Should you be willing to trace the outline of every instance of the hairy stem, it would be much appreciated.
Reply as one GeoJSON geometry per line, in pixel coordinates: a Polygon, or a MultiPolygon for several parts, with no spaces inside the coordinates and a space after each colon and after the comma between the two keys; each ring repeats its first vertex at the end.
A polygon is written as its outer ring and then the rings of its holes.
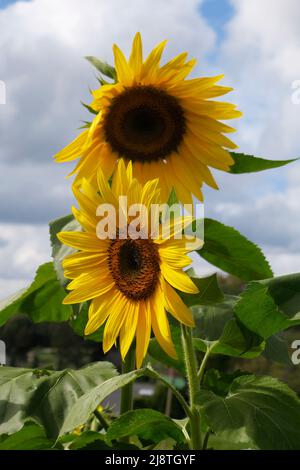
{"type": "Polygon", "coordinates": [[[200,391],[200,386],[197,373],[198,367],[197,360],[193,346],[192,339],[192,333],[191,329],[183,325],[181,326],[182,334],[182,341],[184,353],[186,372],[189,387],[190,409],[190,424],[191,440],[190,445],[193,450],[202,450],[202,439],[200,425],[200,411],[197,405],[197,397],[200,391]]]}
{"type": "Polygon", "coordinates": [[[209,347],[208,347],[201,363],[200,366],[199,370],[197,374],[198,378],[199,386],[201,385],[203,378],[207,362],[209,358],[214,346],[213,345],[209,347]]]}

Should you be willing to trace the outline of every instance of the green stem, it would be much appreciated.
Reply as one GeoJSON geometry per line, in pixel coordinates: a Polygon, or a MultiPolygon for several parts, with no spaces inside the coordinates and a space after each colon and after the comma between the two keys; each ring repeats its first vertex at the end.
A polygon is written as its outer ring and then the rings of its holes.
{"type": "Polygon", "coordinates": [[[97,418],[101,425],[105,430],[107,430],[109,426],[109,424],[106,419],[102,414],[102,413],[97,410],[95,410],[94,413],[95,417],[97,418]]]}
{"type": "Polygon", "coordinates": [[[208,445],[208,441],[211,434],[211,430],[209,430],[205,435],[203,445],[203,450],[206,450],[208,445]]]}
{"type": "Polygon", "coordinates": [[[199,388],[202,382],[206,366],[208,360],[213,349],[214,345],[208,347],[201,363],[199,370],[197,374],[199,384],[199,388]]]}
{"type": "Polygon", "coordinates": [[[182,324],[181,328],[182,334],[182,340],[185,362],[186,372],[189,388],[190,410],[191,446],[193,450],[202,450],[202,439],[200,425],[200,411],[197,405],[197,397],[200,391],[200,386],[197,374],[198,366],[192,340],[192,330],[182,324]]]}
{"type": "MultiPolygon", "coordinates": [[[[121,392],[121,396],[120,413],[121,415],[133,409],[133,383],[130,383],[122,388],[121,392]]],[[[125,374],[134,370],[135,366],[135,348],[131,347],[127,354],[126,358],[122,364],[122,374],[125,374]]]]}
{"type": "Polygon", "coordinates": [[[160,381],[170,389],[172,390],[173,394],[176,398],[182,407],[188,418],[189,416],[190,418],[190,409],[187,402],[186,402],[184,398],[178,390],[167,380],[154,370],[151,366],[147,366],[147,375],[160,381]]]}

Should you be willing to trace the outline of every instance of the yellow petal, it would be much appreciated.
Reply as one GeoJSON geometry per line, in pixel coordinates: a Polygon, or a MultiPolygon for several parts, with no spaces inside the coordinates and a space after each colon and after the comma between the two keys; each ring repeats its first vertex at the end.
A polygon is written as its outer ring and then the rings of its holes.
{"type": "Polygon", "coordinates": [[[167,317],[164,306],[164,296],[159,285],[155,294],[151,299],[151,318],[153,331],[156,338],[158,342],[164,351],[169,355],[175,359],[177,359],[177,354],[173,342],[167,317]]]}
{"type": "Polygon", "coordinates": [[[136,33],[136,34],[134,38],[131,55],[130,54],[129,64],[133,71],[134,71],[135,77],[138,81],[140,75],[143,61],[142,48],[142,42],[140,32],[136,33]]]}
{"type": "Polygon", "coordinates": [[[67,146],[62,150],[56,154],[54,158],[58,162],[65,162],[73,160],[81,156],[81,154],[83,150],[84,145],[85,145],[88,133],[88,130],[86,130],[83,132],[67,146]]]}
{"type": "Polygon", "coordinates": [[[103,348],[104,354],[114,345],[119,334],[121,328],[126,317],[123,313],[125,308],[126,308],[129,301],[119,291],[118,299],[114,303],[114,305],[108,318],[104,329],[103,338],[103,348]]]}
{"type": "Polygon", "coordinates": [[[115,300],[118,293],[118,291],[113,292],[113,290],[106,293],[99,297],[92,300],[89,309],[89,318],[85,328],[84,334],[89,335],[93,333],[101,327],[106,320],[110,313],[110,307],[115,300]]]}
{"type": "Polygon", "coordinates": [[[184,292],[193,294],[198,292],[198,289],[188,275],[180,270],[174,269],[162,263],[161,267],[161,271],[165,279],[175,288],[184,292]]]}
{"type": "Polygon", "coordinates": [[[103,285],[101,283],[101,279],[96,279],[92,281],[88,278],[86,274],[83,274],[81,279],[82,283],[81,284],[77,283],[79,287],[71,292],[64,298],[63,303],[68,304],[78,303],[93,299],[107,292],[114,286],[114,282],[108,279],[104,279],[103,285]]]}
{"type": "Polygon", "coordinates": [[[64,276],[69,279],[74,279],[80,275],[80,274],[85,273],[92,269],[92,268],[99,267],[102,263],[107,262],[107,254],[92,254],[84,252],[79,252],[69,256],[64,259],[62,264],[64,269],[64,276]]]}
{"type": "Polygon", "coordinates": [[[129,85],[132,83],[133,75],[131,70],[122,52],[117,45],[113,45],[113,49],[115,61],[115,65],[117,74],[118,81],[124,84],[125,85],[129,85]]]}
{"type": "Polygon", "coordinates": [[[142,366],[143,359],[145,358],[147,352],[151,334],[151,316],[150,305],[149,301],[144,301],[146,302],[141,302],[136,333],[136,367],[139,368],[142,366]]]}
{"type": "Polygon", "coordinates": [[[103,253],[107,253],[107,242],[101,240],[96,237],[96,232],[94,235],[90,233],[82,232],[61,232],[57,234],[57,238],[63,243],[76,249],[84,251],[96,252],[103,253]]]}
{"type": "Polygon", "coordinates": [[[150,82],[154,73],[158,68],[164,48],[165,48],[167,41],[165,40],[160,43],[151,51],[142,68],[142,78],[143,78],[145,82],[150,82]]]}
{"type": "Polygon", "coordinates": [[[168,283],[163,280],[162,284],[165,296],[166,304],[166,308],[178,321],[183,323],[188,326],[193,327],[195,326],[194,321],[192,314],[190,310],[184,303],[177,293],[175,291],[168,283]]]}
{"type": "Polygon", "coordinates": [[[123,313],[126,318],[124,322],[120,331],[120,348],[121,356],[123,360],[126,356],[131,345],[136,332],[139,314],[139,302],[132,302],[134,301],[128,303],[126,310],[125,309],[123,313]]]}

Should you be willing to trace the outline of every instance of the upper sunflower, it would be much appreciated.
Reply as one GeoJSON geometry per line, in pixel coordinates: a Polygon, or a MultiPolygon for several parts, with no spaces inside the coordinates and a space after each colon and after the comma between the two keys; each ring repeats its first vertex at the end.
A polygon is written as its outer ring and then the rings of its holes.
{"type": "Polygon", "coordinates": [[[56,155],[56,161],[61,162],[70,161],[82,157],[73,172],[77,173],[76,184],[84,177],[92,179],[100,166],[108,179],[113,172],[117,159],[121,157],[133,161],[133,174],[143,183],[149,179],[159,177],[162,199],[166,201],[173,187],[182,203],[192,203],[192,194],[202,201],[201,187],[203,182],[215,188],[217,186],[208,166],[221,170],[228,171],[233,161],[227,149],[233,149],[237,146],[222,134],[232,132],[234,129],[218,121],[242,116],[233,104],[209,100],[229,92],[232,88],[215,85],[223,76],[186,79],[195,65],[195,59],[187,60],[187,53],[182,53],[161,67],[160,62],[166,41],[159,44],[153,49],[145,61],[143,61],[141,36],[138,32],[134,39],[131,55],[128,62],[117,45],[113,46],[117,79],[117,83],[107,84],[92,92],[94,98],[91,107],[97,114],[90,127],[84,131],[70,144],[56,155]]]}
{"type": "MultiPolygon", "coordinates": [[[[140,367],[147,351],[152,329],[160,345],[170,356],[177,357],[172,340],[166,310],[172,314],[176,319],[189,326],[194,324],[191,312],[178,295],[175,289],[188,293],[197,293],[198,289],[183,269],[192,263],[188,255],[187,237],[179,238],[183,227],[191,223],[192,217],[188,216],[170,221],[169,232],[159,230],[153,238],[153,228],[149,222],[153,215],[152,211],[160,201],[160,192],[157,179],[149,181],[143,186],[132,176],[132,166],[130,162],[126,170],[123,160],[120,160],[110,188],[101,169],[98,173],[98,183],[96,188],[84,179],[80,190],[74,189],[79,205],[79,210],[73,209],[74,215],[83,228],[83,232],[61,232],[57,237],[64,243],[80,251],[66,257],[63,262],[65,277],[72,280],[67,287],[71,291],[63,301],[67,304],[78,303],[90,300],[89,319],[85,329],[85,334],[91,334],[104,323],[103,346],[104,352],[108,351],[116,342],[119,335],[121,355],[125,357],[135,336],[137,367],[140,367]],[[99,229],[99,208],[103,207],[107,211],[107,203],[116,211],[116,233],[107,238],[98,238],[102,233],[99,229]],[[141,237],[132,236],[129,229],[132,218],[120,203],[120,196],[128,199],[128,209],[134,204],[147,209],[140,217],[138,226],[142,233],[141,237]],[[123,229],[128,227],[128,233],[124,236],[123,229]],[[120,224],[120,211],[124,215],[120,224]]],[[[202,243],[194,238],[197,245],[202,243]]]]}

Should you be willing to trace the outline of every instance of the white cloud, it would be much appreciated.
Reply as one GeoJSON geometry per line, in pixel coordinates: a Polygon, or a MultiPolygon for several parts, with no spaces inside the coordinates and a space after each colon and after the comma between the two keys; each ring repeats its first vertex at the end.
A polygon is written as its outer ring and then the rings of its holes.
{"type": "MultiPolygon", "coordinates": [[[[72,200],[69,185],[63,178],[71,169],[65,165],[60,167],[52,163],[52,155],[76,135],[76,129],[87,116],[79,101],[89,101],[88,87],[96,87],[95,73],[83,59],[84,55],[95,55],[112,61],[111,44],[116,41],[128,53],[132,38],[137,29],[142,32],[146,50],[164,38],[169,38],[166,59],[186,49],[199,60],[198,72],[205,73],[226,71],[226,84],[235,85],[236,91],[227,99],[238,103],[244,114],[244,118],[236,122],[239,131],[235,136],[242,151],[277,158],[288,158],[300,153],[299,132],[300,107],[291,103],[292,81],[300,78],[300,37],[298,33],[299,1],[292,0],[231,0],[236,11],[226,30],[226,35],[215,60],[208,60],[216,46],[216,35],[204,20],[199,9],[201,0],[132,0],[128,2],[120,0],[33,0],[29,2],[19,2],[0,11],[0,79],[6,83],[7,105],[0,105],[0,169],[2,178],[0,189],[0,228],[7,227],[0,238],[0,257],[3,268],[0,272],[0,287],[4,292],[29,281],[38,263],[48,259],[49,253],[47,229],[42,223],[67,212],[72,200]]],[[[299,196],[297,174],[300,164],[294,164],[291,170],[282,169],[256,175],[238,176],[216,174],[221,192],[206,191],[206,213],[237,227],[255,241],[264,245],[277,273],[298,270],[299,229],[295,226],[300,215],[297,203],[299,196]]]]}
{"type": "Polygon", "coordinates": [[[0,170],[1,174],[0,199],[0,256],[2,269],[0,273],[0,296],[29,282],[38,264],[49,257],[47,228],[39,224],[68,212],[72,201],[69,183],[63,177],[70,171],[70,167],[55,165],[51,157],[75,136],[81,120],[87,119],[87,113],[80,104],[80,100],[87,102],[90,98],[88,88],[97,86],[94,72],[90,65],[82,58],[86,55],[97,55],[108,61],[112,60],[112,43],[117,42],[127,53],[136,30],[142,31],[146,51],[165,38],[170,39],[165,58],[186,49],[199,58],[214,47],[216,35],[199,14],[200,0],[151,0],[132,0],[128,3],[123,0],[33,0],[29,2],[18,2],[0,11],[0,64],[1,78],[6,84],[7,104],[0,107],[0,170]]]}
{"type": "Polygon", "coordinates": [[[290,156],[299,151],[299,140],[297,136],[300,117],[300,106],[292,104],[292,82],[300,77],[300,63],[298,59],[300,54],[300,39],[298,26],[300,14],[300,3],[296,0],[230,0],[236,12],[226,28],[227,36],[221,47],[220,59],[238,89],[238,99],[245,114],[244,118],[239,124],[241,130],[240,141],[242,145],[253,151],[280,158],[290,156]]]}
{"type": "MultiPolygon", "coordinates": [[[[292,158],[300,155],[299,129],[300,115],[300,106],[292,103],[292,81],[300,79],[300,39],[298,26],[300,14],[300,3],[296,0],[231,0],[235,13],[226,27],[226,35],[218,54],[217,61],[224,67],[229,83],[234,83],[236,100],[244,113],[243,119],[237,121],[238,132],[236,136],[242,152],[278,159],[292,158]]],[[[217,193],[206,190],[206,213],[238,228],[251,239],[262,246],[270,260],[276,274],[300,271],[299,247],[300,231],[298,221],[300,217],[300,208],[299,203],[300,163],[294,163],[289,166],[266,172],[241,176],[221,174],[217,175],[221,191],[217,193]]]]}
{"type": "Polygon", "coordinates": [[[13,293],[16,288],[24,287],[30,283],[34,276],[37,267],[50,259],[50,250],[48,230],[47,226],[38,224],[34,225],[22,224],[5,224],[1,223],[0,228],[0,298],[4,298],[13,293]]]}

